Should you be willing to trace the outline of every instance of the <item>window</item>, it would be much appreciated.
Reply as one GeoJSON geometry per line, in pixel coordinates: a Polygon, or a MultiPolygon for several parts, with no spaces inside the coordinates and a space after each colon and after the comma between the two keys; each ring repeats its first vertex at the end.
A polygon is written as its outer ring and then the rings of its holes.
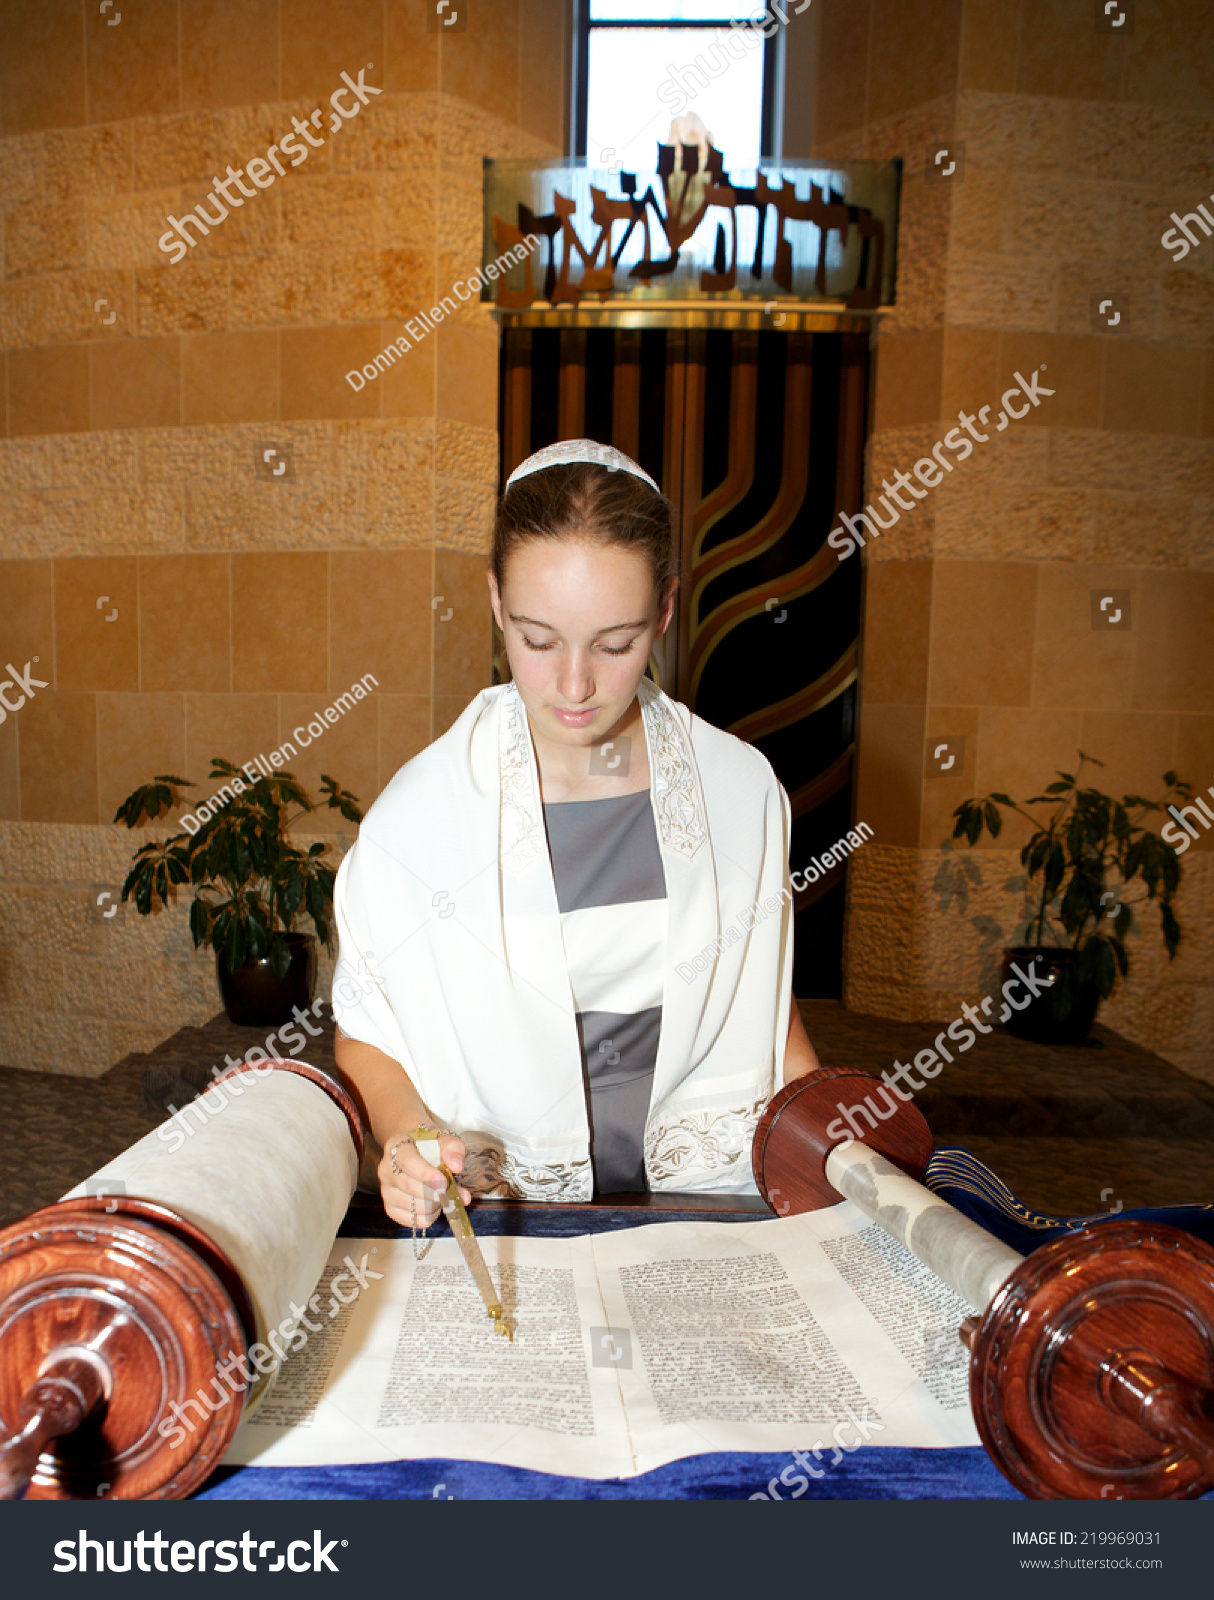
{"type": "MultiPolygon", "coordinates": [[[[590,167],[646,172],[655,169],[657,143],[670,143],[674,119],[699,117],[716,148],[724,152],[726,171],[744,171],[779,153],[773,146],[783,42],[778,20],[782,5],[743,11],[736,0],[579,0],[573,151],[588,158],[590,167]]],[[[696,142],[683,129],[682,142],[696,142]]]]}

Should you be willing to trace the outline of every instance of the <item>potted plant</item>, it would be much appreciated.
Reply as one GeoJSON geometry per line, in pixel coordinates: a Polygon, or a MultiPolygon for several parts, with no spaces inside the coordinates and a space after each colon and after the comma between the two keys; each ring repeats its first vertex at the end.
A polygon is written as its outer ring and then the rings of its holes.
{"type": "MultiPolygon", "coordinates": [[[[251,779],[247,770],[213,757],[210,778],[221,780],[219,796],[209,802],[206,820],[161,842],[142,845],[123,887],[122,900],[132,897],[137,910],[145,915],[174,898],[177,885],[195,886],[189,921],[194,945],[214,948],[221,995],[229,1020],[242,1025],[274,1025],[289,1021],[294,1007],[310,1005],[317,961],[315,939],[295,929],[297,918],[308,917],[325,948],[331,948],[330,915],[335,873],[325,860],[329,847],[317,841],[305,852],[289,842],[286,830],[298,817],[318,809],[289,771],[251,779]]],[[[193,781],[162,774],[127,797],[113,819],[134,829],[184,805],[183,789],[194,787],[193,781]]],[[[321,795],[351,823],[363,820],[356,798],[322,773],[321,795]]]]}
{"type": "Polygon", "coordinates": [[[1034,830],[1019,855],[1026,872],[1026,916],[1021,926],[1023,943],[1004,949],[1003,982],[1020,982],[1031,998],[1014,1002],[1006,991],[1009,1031],[1020,1037],[1050,1043],[1081,1043],[1087,1036],[1101,999],[1107,999],[1131,965],[1124,941],[1134,922],[1133,906],[1157,900],[1161,930],[1170,960],[1174,958],[1182,934],[1172,907],[1182,870],[1176,852],[1141,822],[1150,812],[1163,812],[1171,799],[1189,799],[1192,790],[1170,770],[1162,778],[1168,788],[1158,801],[1127,794],[1119,801],[1079,782],[1084,764],[1104,765],[1081,751],[1076,775],[1064,772],[1040,794],[1018,804],[1003,792],[965,801],[955,809],[954,840],[964,835],[972,847],[985,829],[996,839],[1002,830],[1002,807],[1024,818],[1034,830]],[[1043,992],[1035,992],[1012,969],[1032,973],[1032,963],[1043,992]],[[1044,805],[1054,808],[1045,818],[1023,808],[1044,805]],[[1144,891],[1131,900],[1124,893],[1134,883],[1144,891]]]}

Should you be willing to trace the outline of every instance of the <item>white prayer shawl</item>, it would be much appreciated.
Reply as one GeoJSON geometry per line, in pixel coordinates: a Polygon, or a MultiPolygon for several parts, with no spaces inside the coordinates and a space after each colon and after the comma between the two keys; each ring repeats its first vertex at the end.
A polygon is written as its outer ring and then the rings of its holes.
{"type": "MultiPolygon", "coordinates": [[[[342,1033],[375,1046],[403,1065],[431,1112],[468,1144],[467,1185],[477,1192],[565,1202],[589,1200],[593,1189],[586,1088],[532,741],[523,702],[513,684],[482,690],[447,733],[404,766],[374,803],[338,873],[334,904],[340,949],[332,1006],[342,1033]]],[[[638,690],[649,757],[651,800],[667,890],[668,932],[660,1037],[644,1144],[646,1178],[652,1190],[754,1192],[750,1145],[757,1118],[781,1081],[791,998],[792,916],[788,883],[789,801],[766,759],[756,749],[707,723],[643,678],[638,690]]]]}

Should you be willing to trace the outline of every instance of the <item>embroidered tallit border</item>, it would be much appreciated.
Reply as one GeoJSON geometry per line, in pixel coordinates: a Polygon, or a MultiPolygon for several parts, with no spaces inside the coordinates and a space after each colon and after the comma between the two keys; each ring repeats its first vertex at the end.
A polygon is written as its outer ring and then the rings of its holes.
{"type": "Polygon", "coordinates": [[[641,679],[640,693],[649,736],[653,798],[663,842],[690,860],[707,837],[706,824],[684,729],[659,691],[647,680],[641,679]]]}
{"type": "Polygon", "coordinates": [[[538,1200],[556,1203],[568,1203],[590,1200],[593,1192],[593,1173],[589,1157],[565,1163],[547,1164],[527,1162],[487,1137],[464,1132],[463,1137],[468,1153],[460,1179],[476,1196],[538,1200]]]}
{"type": "Polygon", "coordinates": [[[757,1122],[768,1102],[768,1097],[761,1097],[749,1105],[713,1111],[689,1112],[672,1122],[655,1124],[648,1133],[645,1146],[646,1168],[651,1183],[662,1184],[684,1177],[692,1169],[709,1171],[734,1165],[744,1156],[749,1157],[757,1122]]]}
{"type": "Polygon", "coordinates": [[[532,751],[525,709],[516,686],[511,684],[502,698],[502,719],[499,743],[499,761],[501,792],[500,817],[501,838],[500,857],[503,869],[513,874],[522,874],[530,869],[546,848],[545,837],[538,809],[538,788],[531,771],[532,751]]]}

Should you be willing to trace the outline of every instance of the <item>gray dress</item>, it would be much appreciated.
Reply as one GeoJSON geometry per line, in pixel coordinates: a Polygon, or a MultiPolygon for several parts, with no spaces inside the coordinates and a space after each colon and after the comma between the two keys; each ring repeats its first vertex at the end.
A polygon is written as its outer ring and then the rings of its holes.
{"type": "Polygon", "coordinates": [[[644,1190],[643,1136],[650,1103],[661,1022],[666,940],[666,887],[648,790],[599,800],[552,803],[543,807],[583,1058],[591,1136],[591,1155],[597,1192],[644,1190]]]}

